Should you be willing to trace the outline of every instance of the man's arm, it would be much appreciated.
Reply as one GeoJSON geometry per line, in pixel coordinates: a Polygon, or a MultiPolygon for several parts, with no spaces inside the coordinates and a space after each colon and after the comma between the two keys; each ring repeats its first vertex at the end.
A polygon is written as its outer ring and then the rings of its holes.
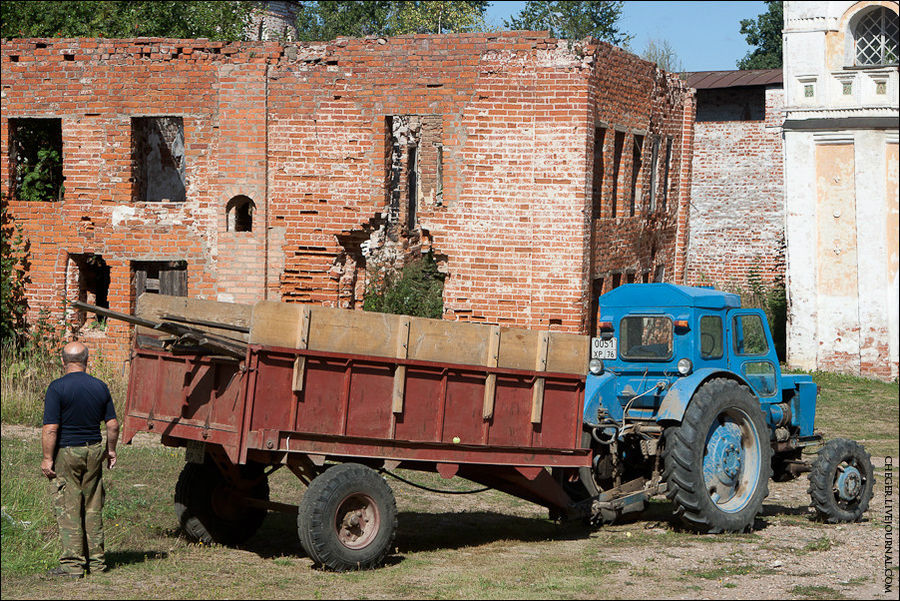
{"type": "Polygon", "coordinates": [[[117,460],[116,450],[119,434],[119,424],[116,418],[106,421],[107,439],[107,447],[106,454],[108,461],[108,467],[112,469],[115,465],[117,460]]]}
{"type": "Polygon", "coordinates": [[[56,478],[56,474],[54,470],[54,455],[58,436],[59,424],[46,424],[42,426],[42,443],[43,459],[41,465],[41,471],[50,479],[56,478]]]}

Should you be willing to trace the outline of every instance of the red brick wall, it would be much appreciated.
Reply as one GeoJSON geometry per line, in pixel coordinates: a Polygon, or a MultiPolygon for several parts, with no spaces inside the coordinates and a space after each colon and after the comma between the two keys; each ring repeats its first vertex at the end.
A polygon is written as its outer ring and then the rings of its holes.
{"type": "MultiPolygon", "coordinates": [[[[690,97],[681,80],[660,73],[652,65],[605,44],[570,48],[540,32],[358,39],[286,46],[265,42],[227,44],[194,40],[4,40],[0,183],[10,193],[9,118],[50,117],[62,118],[65,190],[62,203],[10,203],[31,239],[34,262],[29,296],[33,306],[60,311],[68,253],[100,253],[111,268],[110,305],[115,311],[131,309],[130,261],[186,260],[190,296],[249,302],[265,297],[338,306],[359,306],[366,260],[358,245],[385,222],[389,188],[389,116],[441,115],[443,198],[439,206],[427,189],[417,211],[423,248],[434,250],[448,273],[444,295],[445,317],[580,332],[587,329],[593,279],[612,270],[665,268],[666,281],[678,281],[679,232],[683,231],[690,170],[681,157],[691,155],[690,97]],[[187,199],[184,203],[132,203],[131,117],[180,116],[184,123],[187,199]],[[592,222],[593,132],[600,124],[645,136],[643,167],[636,180],[642,196],[634,215],[592,222]],[[650,141],[656,135],[674,140],[667,208],[648,212],[650,141]],[[226,203],[239,194],[255,201],[252,232],[227,231],[226,203]]],[[[117,359],[126,356],[125,326],[114,325],[92,335],[117,359]]],[[[630,148],[623,154],[621,195],[630,187],[630,148]]],[[[424,171],[429,189],[434,176],[430,163],[424,171]]]]}
{"type": "MultiPolygon", "coordinates": [[[[765,120],[747,121],[696,121],[691,199],[689,252],[687,272],[687,279],[690,284],[713,284],[721,288],[748,288],[748,280],[754,272],[766,283],[784,274],[784,221],[783,146],[781,132],[783,93],[781,86],[769,86],[765,91],[765,120]]],[[[734,104],[736,99],[723,94],[713,100],[734,104]]]]}

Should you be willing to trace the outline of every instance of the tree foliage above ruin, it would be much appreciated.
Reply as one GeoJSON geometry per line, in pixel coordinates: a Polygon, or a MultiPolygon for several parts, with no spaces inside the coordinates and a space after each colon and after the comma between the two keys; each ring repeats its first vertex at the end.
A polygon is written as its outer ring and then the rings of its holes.
{"type": "Polygon", "coordinates": [[[204,38],[216,40],[238,40],[243,38],[246,25],[255,3],[247,1],[220,1],[134,0],[119,0],[100,2],[23,0],[4,0],[0,5],[0,32],[3,38],[42,37],[103,37],[120,38],[143,37],[204,38]]]}
{"type": "Polygon", "coordinates": [[[326,40],[341,36],[362,37],[371,35],[384,36],[423,33],[451,33],[486,29],[485,15],[489,2],[480,0],[456,1],[357,1],[311,1],[298,3],[300,9],[297,19],[298,35],[301,40],[326,40]]]}
{"type": "Polygon", "coordinates": [[[623,2],[619,1],[594,0],[581,2],[559,1],[537,1],[529,0],[519,15],[503,21],[506,27],[517,30],[548,30],[552,37],[577,40],[590,36],[617,45],[622,45],[628,42],[632,37],[619,29],[618,22],[622,12],[623,2]]]}
{"type": "Polygon", "coordinates": [[[782,52],[783,40],[782,36],[783,20],[783,1],[766,1],[767,12],[761,14],[755,19],[744,19],[740,21],[741,26],[740,33],[744,35],[748,44],[755,47],[742,59],[736,64],[740,70],[759,69],[777,69],[782,68],[782,52]]]}

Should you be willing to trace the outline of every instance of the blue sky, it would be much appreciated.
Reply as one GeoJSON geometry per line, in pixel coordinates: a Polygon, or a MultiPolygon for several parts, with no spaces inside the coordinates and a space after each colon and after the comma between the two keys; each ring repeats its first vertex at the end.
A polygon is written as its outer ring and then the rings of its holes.
{"type": "MultiPolygon", "coordinates": [[[[754,18],[767,11],[763,1],[625,1],[619,29],[635,36],[631,42],[631,50],[639,55],[650,39],[667,40],[674,49],[687,71],[721,70],[737,69],[736,62],[751,50],[740,30],[740,19],[754,18]]],[[[488,11],[488,23],[502,25],[503,19],[519,12],[526,5],[524,1],[494,1],[488,11]]]]}

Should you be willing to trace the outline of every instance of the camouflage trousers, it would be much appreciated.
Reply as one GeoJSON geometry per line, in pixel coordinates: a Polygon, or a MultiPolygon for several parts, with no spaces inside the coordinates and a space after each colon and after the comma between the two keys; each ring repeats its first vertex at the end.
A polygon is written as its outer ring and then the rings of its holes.
{"type": "Polygon", "coordinates": [[[60,566],[69,574],[82,574],[87,570],[98,574],[106,569],[102,515],[105,492],[102,480],[102,464],[104,456],[104,444],[98,443],[93,445],[59,448],[54,465],[56,476],[50,483],[59,529],[61,545],[60,566]]]}

